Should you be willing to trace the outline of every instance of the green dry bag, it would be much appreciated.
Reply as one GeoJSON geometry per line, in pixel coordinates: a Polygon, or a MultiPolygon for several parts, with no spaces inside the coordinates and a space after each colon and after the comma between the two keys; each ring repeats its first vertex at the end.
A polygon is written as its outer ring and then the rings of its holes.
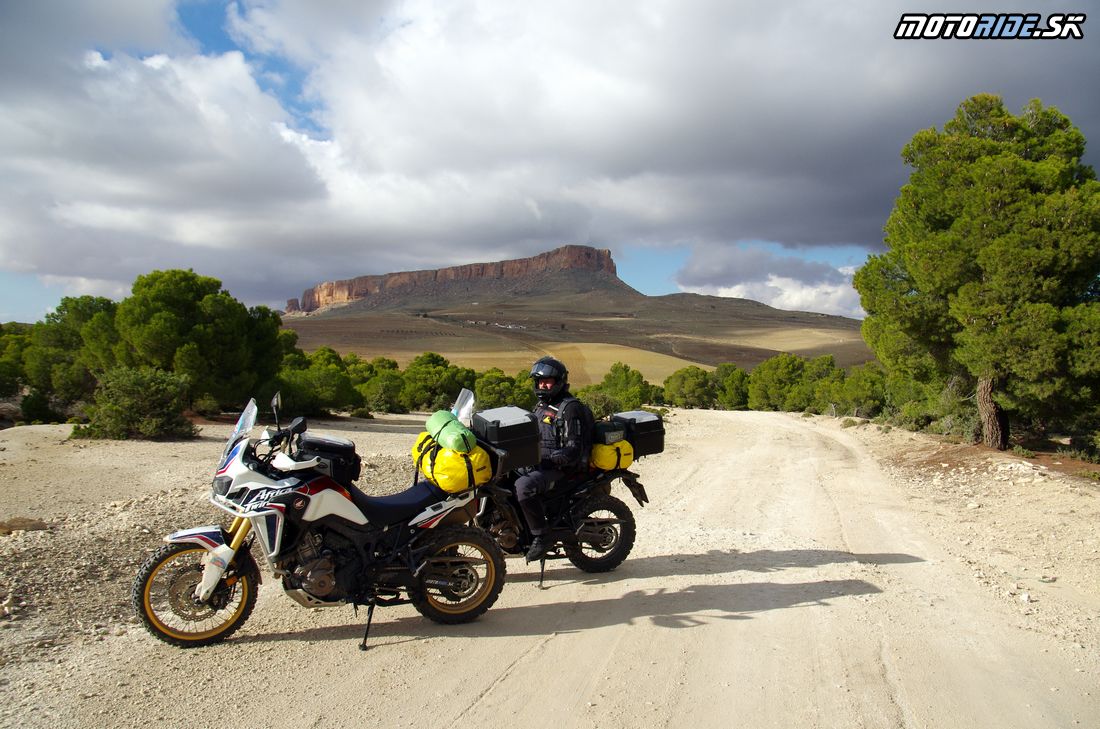
{"type": "Polygon", "coordinates": [[[476,444],[476,439],[473,433],[460,422],[451,411],[439,410],[429,417],[426,423],[426,430],[436,442],[445,448],[462,453],[468,453],[476,444]]]}

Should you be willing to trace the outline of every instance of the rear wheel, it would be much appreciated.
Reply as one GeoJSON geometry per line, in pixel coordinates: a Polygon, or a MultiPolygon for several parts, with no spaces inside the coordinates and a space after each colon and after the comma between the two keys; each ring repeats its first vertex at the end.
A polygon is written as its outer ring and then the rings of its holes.
{"type": "Polygon", "coordinates": [[[197,603],[193,597],[196,586],[201,582],[203,569],[202,559],[208,553],[205,548],[192,544],[170,544],[155,551],[139,569],[132,586],[131,597],[133,606],[147,630],[162,641],[183,648],[206,646],[223,641],[239,628],[249,616],[255,605],[259,580],[258,568],[246,549],[237,555],[227,577],[222,578],[207,603],[197,603]]]}
{"type": "Polygon", "coordinates": [[[410,598],[415,608],[424,616],[438,623],[454,624],[472,621],[489,609],[495,602],[503,588],[506,568],[501,550],[482,530],[464,526],[444,527],[433,538],[431,550],[414,589],[410,590],[410,598]]]}
{"type": "Polygon", "coordinates": [[[630,553],[636,537],[636,527],[633,515],[625,503],[613,496],[599,495],[582,503],[576,512],[578,546],[566,546],[566,554],[571,563],[583,571],[595,573],[611,571],[620,565],[630,553]]]}

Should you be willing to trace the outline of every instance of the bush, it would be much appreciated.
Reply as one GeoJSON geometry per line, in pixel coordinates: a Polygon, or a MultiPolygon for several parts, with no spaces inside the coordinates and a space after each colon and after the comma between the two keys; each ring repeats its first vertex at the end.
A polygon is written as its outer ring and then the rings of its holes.
{"type": "Polygon", "coordinates": [[[747,392],[747,402],[749,409],[766,411],[803,410],[808,403],[801,403],[802,395],[795,390],[802,381],[806,362],[804,358],[787,353],[782,353],[757,365],[749,376],[747,392]]]}
{"type": "Polygon", "coordinates": [[[1070,440],[1070,446],[1074,449],[1093,456],[1100,455],[1100,430],[1086,435],[1081,435],[1073,436],[1070,440]]]}
{"type": "Polygon", "coordinates": [[[401,403],[400,397],[403,386],[403,378],[397,370],[388,369],[381,371],[367,382],[356,387],[362,397],[366,407],[375,412],[396,413],[403,413],[408,411],[401,403]]]}
{"type": "Polygon", "coordinates": [[[192,410],[196,413],[206,416],[220,414],[222,410],[220,403],[212,396],[208,394],[204,394],[194,401],[192,405],[192,410]]]}
{"type": "Polygon", "coordinates": [[[596,419],[603,419],[608,417],[612,414],[624,410],[620,401],[601,389],[590,387],[585,387],[578,392],[577,397],[591,409],[596,419]]]}
{"type": "Polygon", "coordinates": [[[725,410],[741,410],[747,408],[749,374],[734,363],[722,363],[710,374],[715,390],[718,407],[725,410]]]}
{"type": "Polygon", "coordinates": [[[1028,449],[1020,445],[1014,445],[1012,449],[1012,453],[1018,456],[1025,458],[1033,458],[1036,456],[1035,452],[1028,449]]]}
{"type": "Polygon", "coordinates": [[[117,367],[102,374],[94,399],[94,404],[88,407],[90,421],[87,426],[74,426],[73,437],[121,439],[138,438],[146,439],[192,437],[197,433],[196,427],[183,417],[188,383],[187,377],[154,369],[117,367]]]}
{"type": "Polygon", "coordinates": [[[672,373],[664,382],[664,396],[668,404],[675,407],[708,409],[713,407],[716,402],[715,389],[709,373],[697,366],[692,365],[672,373]]]}
{"type": "Polygon", "coordinates": [[[1093,463],[1100,463],[1100,459],[1095,452],[1074,448],[1059,447],[1056,451],[1056,454],[1062,457],[1093,463]]]}
{"type": "Polygon", "coordinates": [[[655,402],[654,389],[644,378],[640,371],[636,370],[621,362],[615,362],[601,382],[582,389],[576,396],[587,402],[589,397],[612,408],[610,412],[638,410],[645,402],[655,402]]]}
{"type": "Polygon", "coordinates": [[[352,409],[349,414],[352,417],[363,419],[373,419],[373,415],[369,408],[362,407],[352,409]]]}
{"type": "Polygon", "coordinates": [[[49,397],[40,390],[31,390],[27,395],[23,397],[20,406],[23,420],[35,423],[58,421],[63,418],[52,409],[49,397]]]}
{"type": "Polygon", "coordinates": [[[500,368],[491,368],[485,372],[479,375],[476,380],[474,389],[479,409],[489,409],[512,404],[516,383],[514,378],[506,375],[500,368]]]}

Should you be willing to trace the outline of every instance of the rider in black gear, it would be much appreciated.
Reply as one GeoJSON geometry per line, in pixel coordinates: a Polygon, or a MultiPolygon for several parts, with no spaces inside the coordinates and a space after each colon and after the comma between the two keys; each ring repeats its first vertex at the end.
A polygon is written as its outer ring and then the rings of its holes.
{"type": "Polygon", "coordinates": [[[568,387],[568,372],[564,364],[551,357],[543,357],[533,364],[530,374],[538,403],[533,411],[539,422],[542,458],[539,465],[521,470],[515,484],[516,494],[534,538],[526,556],[528,562],[539,560],[545,555],[551,545],[545,535],[548,526],[542,497],[559,479],[568,474],[578,472],[585,464],[588,454],[584,453],[586,423],[580,403],[570,395],[568,387]]]}

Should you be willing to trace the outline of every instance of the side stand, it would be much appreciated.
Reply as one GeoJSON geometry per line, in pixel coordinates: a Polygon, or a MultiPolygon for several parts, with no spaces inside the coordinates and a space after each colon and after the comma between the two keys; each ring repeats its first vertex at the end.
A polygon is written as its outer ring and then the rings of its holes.
{"type": "Polygon", "coordinates": [[[365,651],[369,648],[366,643],[369,635],[371,624],[376,603],[373,596],[368,603],[367,622],[363,638],[359,648],[361,651],[365,651]]]}

